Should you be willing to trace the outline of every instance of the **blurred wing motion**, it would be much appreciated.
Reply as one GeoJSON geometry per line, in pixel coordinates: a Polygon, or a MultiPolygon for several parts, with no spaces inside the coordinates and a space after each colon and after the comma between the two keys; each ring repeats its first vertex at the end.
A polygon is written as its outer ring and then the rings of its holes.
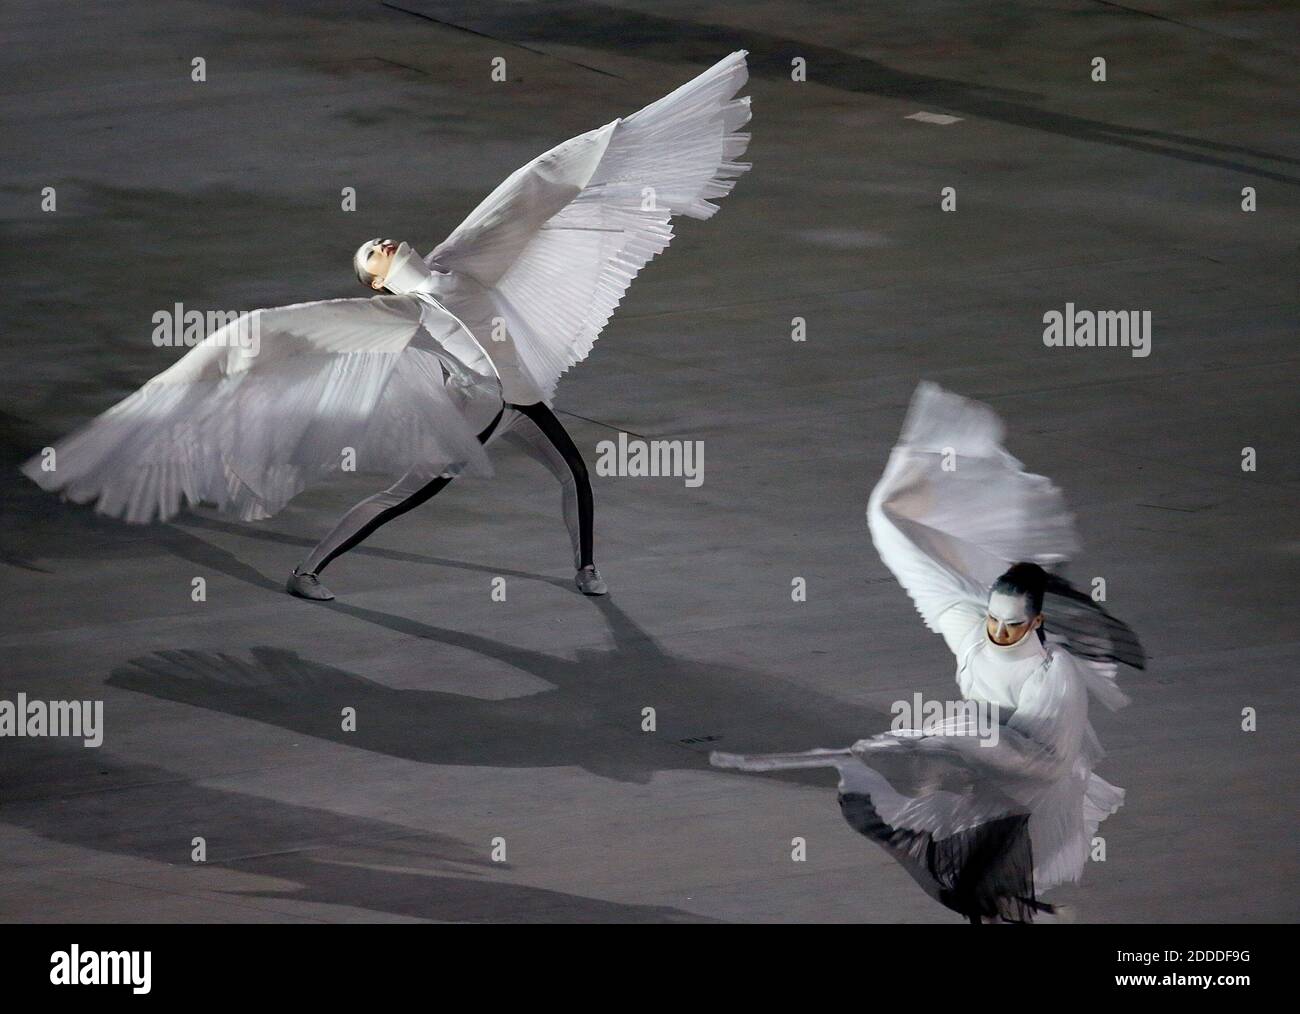
{"type": "Polygon", "coordinates": [[[351,458],[356,471],[399,474],[427,461],[434,476],[445,469],[490,475],[486,457],[446,387],[439,357],[408,345],[423,325],[460,327],[451,315],[435,324],[417,299],[405,295],[374,298],[328,300],[253,311],[215,331],[164,372],[49,451],[26,462],[22,471],[47,490],[60,491],[74,502],[96,501],[97,511],[137,523],[169,519],[186,503],[209,502],[248,521],[271,516],[312,481],[337,471],[351,458]]]}
{"type": "MultiPolygon", "coordinates": [[[[1032,474],[1003,447],[1004,427],[992,409],[923,381],[915,392],[900,439],[870,500],[867,517],[877,551],[913,601],[929,629],[944,633],[940,618],[956,605],[970,616],[983,616],[990,586],[1011,563],[1035,562],[1050,571],[1076,555],[1080,546],[1071,513],[1059,488],[1044,476],[1032,474]]],[[[1132,631],[1058,576],[1051,575],[1045,607],[1047,635],[1079,658],[1086,683],[1108,707],[1123,703],[1123,696],[1113,685],[1115,661],[1141,667],[1142,649],[1132,631]]]]}
{"type": "Polygon", "coordinates": [[[1024,812],[1023,806],[1001,791],[997,780],[986,777],[977,754],[961,754],[916,749],[920,740],[887,733],[860,741],[848,749],[816,749],[804,752],[765,754],[710,753],[710,763],[716,767],[754,772],[833,767],[840,772],[840,791],[870,795],[880,816],[894,829],[931,832],[940,839],[1014,812],[1024,812]]]}
{"type": "Polygon", "coordinates": [[[850,749],[761,755],[711,754],[713,765],[748,771],[767,771],[834,766],[840,771],[839,800],[843,816],[854,830],[881,845],[932,898],[970,918],[1000,917],[1013,921],[1029,921],[1035,912],[1052,908],[1036,900],[1028,809],[1001,791],[995,782],[975,777],[970,768],[954,756],[916,751],[917,742],[885,735],[858,742],[850,749]]]}
{"type": "Polygon", "coordinates": [[[750,138],[739,131],[750,119],[749,99],[733,97],[747,80],[746,53],[738,50],[669,95],[633,114],[563,143],[510,175],[426,260],[430,267],[457,275],[471,283],[446,292],[446,302],[476,333],[492,315],[503,318],[526,373],[550,402],[560,375],[587,356],[638,271],[669,245],[673,235],[670,219],[677,214],[705,220],[718,210],[712,201],[728,194],[748,165],[738,162],[750,138]]]}
{"type": "Polygon", "coordinates": [[[938,616],[965,599],[984,611],[991,583],[1015,561],[1029,561],[1048,567],[1074,556],[1079,547],[1072,516],[1059,489],[1045,477],[1025,472],[1022,464],[1001,447],[1005,429],[990,408],[948,392],[931,383],[922,381],[915,392],[899,441],[871,498],[868,514],[876,549],[915,604],[927,626],[938,632],[938,616]]]}
{"type": "Polygon", "coordinates": [[[852,760],[854,756],[851,750],[815,749],[807,752],[745,755],[713,751],[710,755],[710,763],[715,767],[757,772],[817,767],[839,767],[842,763],[852,760]]]}

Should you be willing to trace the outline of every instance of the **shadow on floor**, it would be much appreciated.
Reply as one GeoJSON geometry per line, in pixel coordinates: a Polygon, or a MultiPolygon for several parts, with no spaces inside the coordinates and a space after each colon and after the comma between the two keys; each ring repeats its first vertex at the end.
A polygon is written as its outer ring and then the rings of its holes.
{"type": "MultiPolygon", "coordinates": [[[[500,865],[488,860],[488,842],[473,846],[449,837],[382,821],[205,786],[163,768],[118,761],[106,753],[54,741],[25,739],[7,748],[6,768],[19,774],[13,785],[56,782],[66,794],[4,801],[4,822],[61,844],[164,864],[195,873],[193,891],[168,879],[166,889],[231,905],[256,898],[315,903],[431,920],[478,922],[663,922],[710,921],[671,907],[618,903],[503,881],[500,865]],[[212,867],[287,881],[283,888],[226,890],[209,887],[212,867]],[[198,834],[207,840],[208,861],[201,866],[190,861],[191,839],[198,834]]],[[[8,889],[5,906],[11,917],[40,910],[41,899],[22,896],[20,887],[8,889]]],[[[138,917],[152,922],[164,918],[148,906],[149,891],[142,891],[138,917]]],[[[223,918],[231,911],[221,904],[223,918]]]]}

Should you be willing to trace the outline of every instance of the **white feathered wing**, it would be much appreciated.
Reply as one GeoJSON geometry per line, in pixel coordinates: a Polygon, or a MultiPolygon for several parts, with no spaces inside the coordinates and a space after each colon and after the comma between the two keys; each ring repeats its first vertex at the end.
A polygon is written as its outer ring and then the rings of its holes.
{"type": "MultiPolygon", "coordinates": [[[[867,515],[873,541],[882,560],[907,592],[928,628],[941,633],[940,616],[957,605],[983,616],[990,586],[1013,562],[1031,561],[1051,570],[1076,556],[1081,548],[1073,516],[1060,489],[1049,478],[1031,473],[1004,448],[1005,428],[993,409],[924,381],[916,388],[901,435],[882,477],[871,494],[867,515]]],[[[1081,677],[1099,701],[1112,710],[1128,702],[1115,684],[1116,668],[1112,662],[1078,656],[1081,677]]],[[[1048,640],[1053,640],[1053,612],[1048,611],[1048,640]]],[[[1056,637],[1066,648],[1074,648],[1070,637],[1056,637]]],[[[1098,640],[1108,633],[1099,628],[1098,640]]]]}
{"type": "Polygon", "coordinates": [[[750,118],[749,99],[734,97],[747,80],[746,53],[738,50],[665,97],[633,114],[565,142],[516,171],[483,201],[449,237],[426,257],[427,264],[447,274],[439,295],[476,335],[485,335],[493,317],[503,318],[523,370],[549,403],[561,374],[586,357],[639,270],[669,245],[673,235],[670,219],[676,214],[706,220],[718,210],[713,201],[728,194],[748,165],[738,162],[750,138],[739,131],[750,118]]]}
{"type": "Polygon", "coordinates": [[[59,491],[75,502],[95,501],[97,511],[135,523],[172,518],[185,504],[210,503],[247,521],[272,516],[310,483],[352,465],[356,471],[400,474],[425,461],[436,474],[447,468],[476,475],[491,475],[491,465],[454,400],[459,392],[446,386],[438,356],[410,345],[424,324],[454,330],[461,326],[450,314],[436,322],[416,298],[405,296],[382,296],[366,299],[337,299],[252,311],[215,332],[133,394],[22,467],[25,474],[47,490],[59,491]]]}

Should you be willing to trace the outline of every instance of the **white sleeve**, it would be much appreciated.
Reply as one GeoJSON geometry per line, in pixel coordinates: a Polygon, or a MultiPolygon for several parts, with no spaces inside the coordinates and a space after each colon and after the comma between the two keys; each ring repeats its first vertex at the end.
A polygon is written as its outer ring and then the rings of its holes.
{"type": "Polygon", "coordinates": [[[985,605],[968,600],[964,600],[954,604],[938,615],[935,626],[954,656],[959,656],[962,644],[966,642],[973,629],[984,626],[987,613],[985,605]]]}
{"type": "Polygon", "coordinates": [[[915,519],[924,515],[929,494],[928,480],[931,464],[907,448],[901,446],[894,451],[883,476],[869,499],[867,514],[869,530],[881,559],[910,597],[928,628],[942,635],[954,655],[974,624],[983,620],[987,590],[949,563],[934,537],[939,534],[929,531],[915,519]]]}
{"type": "Polygon", "coordinates": [[[1013,562],[1030,561],[1045,566],[1066,560],[1077,548],[1072,519],[1059,490],[1046,478],[1026,472],[1020,462],[1002,448],[1003,426],[991,409],[924,382],[917,388],[899,441],[869,501],[867,514],[871,535],[882,560],[911,597],[928,628],[942,634],[954,650],[975,619],[983,616],[990,584],[1013,562]]]}

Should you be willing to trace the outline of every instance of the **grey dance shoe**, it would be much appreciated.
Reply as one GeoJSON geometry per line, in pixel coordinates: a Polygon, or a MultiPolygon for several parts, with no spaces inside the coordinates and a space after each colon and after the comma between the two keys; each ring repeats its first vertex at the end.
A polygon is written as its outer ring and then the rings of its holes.
{"type": "Polygon", "coordinates": [[[575,575],[575,584],[582,593],[589,596],[602,596],[608,594],[608,586],[594,566],[587,566],[577,571],[575,575]]]}
{"type": "Polygon", "coordinates": [[[326,601],[333,600],[335,596],[320,583],[316,575],[312,574],[301,574],[295,569],[286,583],[286,591],[290,594],[300,598],[318,601],[326,601]]]}

